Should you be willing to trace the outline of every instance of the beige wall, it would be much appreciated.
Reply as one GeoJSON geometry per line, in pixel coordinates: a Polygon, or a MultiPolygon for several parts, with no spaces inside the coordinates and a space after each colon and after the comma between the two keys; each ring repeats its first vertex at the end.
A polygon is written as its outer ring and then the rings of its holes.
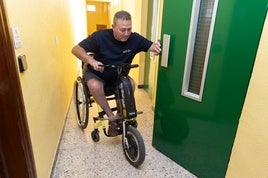
{"type": "MultiPolygon", "coordinates": [[[[21,48],[15,50],[16,55],[25,54],[27,58],[28,68],[24,73],[20,74],[21,83],[22,87],[27,116],[33,148],[38,177],[43,178],[49,177],[55,156],[58,144],[64,123],[69,104],[72,96],[73,83],[78,72],[77,61],[70,53],[72,46],[81,38],[74,27],[79,20],[72,17],[72,8],[76,7],[81,8],[83,3],[78,0],[26,0],[5,0],[10,26],[18,26],[22,43],[21,48]]],[[[76,9],[78,12],[82,9],[76,9]]]]}
{"type": "Polygon", "coordinates": [[[235,141],[233,148],[232,153],[227,172],[226,177],[231,178],[268,178],[268,107],[267,109],[268,103],[268,53],[268,20],[266,16],[266,20],[261,39],[252,75],[249,86],[238,129],[235,141]]]}

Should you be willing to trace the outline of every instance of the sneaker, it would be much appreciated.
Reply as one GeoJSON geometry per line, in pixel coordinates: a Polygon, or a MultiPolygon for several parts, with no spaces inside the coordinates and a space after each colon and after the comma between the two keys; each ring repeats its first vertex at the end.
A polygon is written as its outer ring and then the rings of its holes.
{"type": "Polygon", "coordinates": [[[114,136],[120,135],[119,134],[118,126],[116,121],[109,121],[108,135],[113,137],[114,136]]]}
{"type": "Polygon", "coordinates": [[[120,116],[116,115],[114,116],[112,116],[108,118],[109,122],[108,135],[111,136],[116,136],[120,134],[120,131],[118,130],[118,126],[117,122],[120,120],[120,116]]]}

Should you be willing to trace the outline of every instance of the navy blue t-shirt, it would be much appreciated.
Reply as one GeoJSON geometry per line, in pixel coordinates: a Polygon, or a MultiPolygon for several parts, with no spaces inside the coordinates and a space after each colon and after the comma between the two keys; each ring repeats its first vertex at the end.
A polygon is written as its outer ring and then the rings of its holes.
{"type": "MultiPolygon", "coordinates": [[[[114,65],[125,63],[131,63],[136,54],[142,51],[147,52],[153,42],[134,32],[130,35],[129,39],[125,42],[121,42],[115,39],[113,35],[113,29],[108,29],[106,30],[102,30],[95,32],[90,36],[79,43],[79,44],[86,52],[90,52],[94,53],[94,59],[98,60],[104,64],[116,64],[114,65]]],[[[116,79],[116,72],[106,69],[102,73],[94,70],[88,69],[90,70],[105,81],[108,82],[116,79]]]]}

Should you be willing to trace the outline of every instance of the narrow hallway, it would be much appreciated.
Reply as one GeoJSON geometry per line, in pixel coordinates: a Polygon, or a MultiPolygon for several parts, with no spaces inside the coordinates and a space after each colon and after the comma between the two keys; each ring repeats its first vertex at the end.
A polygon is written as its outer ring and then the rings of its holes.
{"type": "Polygon", "coordinates": [[[65,127],[63,131],[62,138],[58,149],[58,153],[52,173],[51,178],[77,177],[81,178],[102,177],[144,177],[148,178],[149,177],[153,178],[158,177],[171,177],[192,178],[196,177],[156,150],[152,145],[153,117],[153,113],[150,99],[147,93],[142,89],[137,89],[135,93],[136,103],[138,111],[143,111],[143,114],[138,115],[138,128],[144,139],[146,150],[146,155],[144,163],[137,169],[131,166],[124,157],[121,144],[121,136],[109,138],[104,135],[102,129],[100,132],[100,140],[98,143],[94,143],[91,138],[90,134],[93,129],[92,122],[92,116],[96,116],[96,112],[97,106],[90,108],[90,118],[88,127],[83,131],[79,128],[78,128],[75,117],[75,109],[73,103],[70,106],[69,112],[66,119],[65,127]]]}

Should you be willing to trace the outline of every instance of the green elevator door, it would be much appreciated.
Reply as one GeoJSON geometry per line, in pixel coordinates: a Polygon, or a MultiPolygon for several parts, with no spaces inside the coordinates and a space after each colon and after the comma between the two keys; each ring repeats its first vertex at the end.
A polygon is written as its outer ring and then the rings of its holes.
{"type": "Polygon", "coordinates": [[[225,176],[238,124],[254,62],[263,25],[267,8],[268,0],[219,0],[217,8],[214,30],[211,41],[211,46],[209,54],[203,93],[201,102],[181,95],[182,89],[184,72],[191,18],[193,0],[168,0],[164,1],[162,23],[162,36],[166,34],[170,35],[170,42],[167,67],[159,66],[158,77],[155,112],[153,138],[153,146],[160,151],[197,176],[202,177],[220,178],[225,176]]]}

